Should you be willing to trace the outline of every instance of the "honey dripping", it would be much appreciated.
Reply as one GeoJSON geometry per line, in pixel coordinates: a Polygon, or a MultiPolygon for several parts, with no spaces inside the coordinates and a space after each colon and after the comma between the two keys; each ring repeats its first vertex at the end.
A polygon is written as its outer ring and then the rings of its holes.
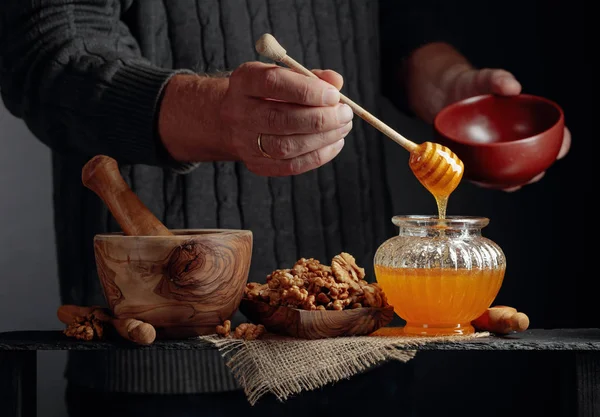
{"type": "Polygon", "coordinates": [[[429,142],[424,142],[416,147],[410,154],[409,165],[413,173],[421,183],[434,197],[437,204],[439,219],[445,219],[446,215],[446,210],[449,196],[455,190],[462,178],[464,170],[464,164],[450,149],[440,144],[429,142]]]}

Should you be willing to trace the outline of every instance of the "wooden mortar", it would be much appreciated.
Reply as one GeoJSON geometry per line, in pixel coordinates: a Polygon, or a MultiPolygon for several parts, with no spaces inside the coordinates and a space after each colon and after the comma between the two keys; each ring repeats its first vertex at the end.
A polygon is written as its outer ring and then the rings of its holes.
{"type": "Polygon", "coordinates": [[[134,318],[153,325],[156,329],[158,338],[182,338],[215,333],[216,326],[231,318],[240,305],[248,277],[252,252],[253,236],[250,230],[205,229],[169,230],[158,220],[133,192],[121,177],[116,161],[106,156],[100,155],[93,158],[83,167],[82,182],[103,200],[122,229],[122,233],[97,234],[94,238],[94,247],[97,270],[108,306],[116,319],[134,318]]]}

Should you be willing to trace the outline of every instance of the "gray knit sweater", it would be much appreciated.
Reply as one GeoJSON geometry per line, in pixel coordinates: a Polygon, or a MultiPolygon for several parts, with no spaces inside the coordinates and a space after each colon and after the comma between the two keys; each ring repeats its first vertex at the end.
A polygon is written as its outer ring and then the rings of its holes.
{"type": "MultiPolygon", "coordinates": [[[[342,153],[332,162],[307,174],[285,178],[265,178],[252,174],[240,163],[223,162],[203,163],[190,172],[170,159],[158,140],[155,126],[162,88],[177,69],[206,73],[233,69],[244,62],[258,59],[253,42],[266,31],[274,34],[291,55],[308,67],[337,69],[345,78],[344,92],[377,115],[379,107],[380,51],[382,44],[395,63],[417,45],[433,39],[434,30],[423,36],[426,21],[417,11],[399,10],[404,2],[379,3],[371,0],[55,0],[38,1],[2,0],[0,31],[0,86],[4,103],[13,114],[23,119],[35,136],[52,150],[55,226],[62,302],[84,305],[104,304],[94,262],[92,240],[95,234],[120,229],[97,196],[81,186],[80,175],[83,164],[96,153],[110,155],[120,162],[123,176],[140,198],[169,228],[242,228],[254,231],[254,250],[249,280],[260,281],[274,268],[291,266],[299,257],[313,257],[326,262],[342,250],[351,253],[371,273],[373,253],[382,241],[391,236],[391,209],[383,159],[382,136],[374,129],[358,119],[342,153]]],[[[113,391],[174,393],[211,392],[238,388],[217,352],[160,352],[130,351],[70,354],[67,376],[71,383],[113,391]]]]}

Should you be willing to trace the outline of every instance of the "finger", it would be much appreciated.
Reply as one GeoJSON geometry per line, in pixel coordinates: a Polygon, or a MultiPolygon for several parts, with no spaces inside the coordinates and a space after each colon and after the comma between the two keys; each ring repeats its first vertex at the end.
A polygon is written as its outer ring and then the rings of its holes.
{"type": "Polygon", "coordinates": [[[571,134],[568,128],[564,127],[564,133],[563,140],[558,156],[557,155],[557,160],[561,159],[566,156],[570,149],[571,143],[571,134]]]}
{"type": "Polygon", "coordinates": [[[279,160],[263,158],[251,161],[246,163],[247,168],[258,175],[276,177],[298,175],[317,168],[329,162],[338,155],[344,145],[344,138],[334,143],[313,151],[291,159],[279,160]]]}
{"type": "Polygon", "coordinates": [[[340,94],[338,89],[329,83],[318,78],[310,77],[275,65],[271,65],[258,62],[244,63],[234,71],[230,78],[231,86],[246,95],[257,98],[266,98],[309,106],[333,106],[340,102],[340,94]]]}
{"type": "Polygon", "coordinates": [[[343,76],[338,73],[334,71],[330,70],[320,70],[316,69],[311,71],[318,77],[323,80],[334,86],[339,90],[341,90],[343,86],[343,76]]]}
{"type": "MultiPolygon", "coordinates": [[[[545,176],[545,172],[542,172],[527,182],[525,185],[531,184],[535,183],[539,181],[545,176]]],[[[516,186],[514,187],[504,188],[503,191],[508,192],[514,192],[524,187],[522,186],[516,186]]]]}
{"type": "MultiPolygon", "coordinates": [[[[261,135],[261,144],[264,151],[270,156],[275,159],[291,159],[337,142],[347,136],[352,128],[352,121],[344,126],[337,129],[332,130],[315,134],[278,136],[276,135],[261,135]]],[[[264,158],[259,149],[257,149],[256,155],[264,158]]]]}
{"type": "Polygon", "coordinates": [[[540,180],[545,176],[545,172],[541,172],[541,173],[537,175],[529,181],[528,180],[527,184],[532,184],[539,181],[540,180]]]}
{"type": "MultiPolygon", "coordinates": [[[[542,172],[526,183],[527,184],[532,184],[539,181],[540,180],[544,177],[545,173],[546,172],[542,172]]],[[[495,189],[499,187],[483,183],[477,182],[472,182],[476,185],[482,188],[493,189],[495,189]]],[[[513,192],[521,189],[524,186],[520,185],[522,186],[517,186],[511,187],[501,188],[502,191],[507,192],[513,192]]]]}
{"type": "Polygon", "coordinates": [[[523,187],[521,186],[516,186],[514,187],[506,188],[502,190],[502,191],[510,193],[510,192],[514,192],[521,189],[523,187]]]}
{"type": "Polygon", "coordinates": [[[521,85],[510,72],[503,70],[486,68],[484,69],[463,71],[457,76],[454,87],[454,92],[455,96],[460,98],[469,97],[485,94],[494,94],[507,96],[521,94],[521,85]]]}
{"type": "Polygon", "coordinates": [[[343,103],[333,107],[308,107],[295,104],[256,99],[250,99],[244,103],[245,109],[239,111],[243,118],[242,123],[252,127],[251,131],[266,134],[282,135],[320,133],[340,128],[350,122],[354,115],[352,109],[343,103]]]}
{"type": "Polygon", "coordinates": [[[503,70],[499,70],[493,69],[489,74],[489,90],[495,94],[507,96],[516,95],[520,94],[522,88],[520,84],[516,79],[510,72],[503,70]]]}
{"type": "Polygon", "coordinates": [[[505,188],[500,188],[496,185],[493,185],[480,182],[472,181],[473,184],[481,188],[489,189],[498,190],[498,189],[506,192],[513,192],[518,190],[522,188],[522,186],[509,187],[505,188]]]}

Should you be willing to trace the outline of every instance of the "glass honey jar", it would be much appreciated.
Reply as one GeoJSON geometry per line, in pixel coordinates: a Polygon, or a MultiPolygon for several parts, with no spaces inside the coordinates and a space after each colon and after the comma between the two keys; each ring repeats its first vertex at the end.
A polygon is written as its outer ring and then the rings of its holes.
{"type": "Polygon", "coordinates": [[[399,234],[383,242],[375,253],[374,262],[376,279],[386,295],[396,314],[407,322],[403,329],[403,334],[428,336],[445,335],[465,335],[475,332],[470,322],[483,314],[496,298],[503,282],[506,266],[506,258],[500,246],[482,235],[482,229],[489,224],[489,218],[469,216],[448,216],[444,219],[434,216],[393,216],[392,222],[399,228],[399,234]]]}

